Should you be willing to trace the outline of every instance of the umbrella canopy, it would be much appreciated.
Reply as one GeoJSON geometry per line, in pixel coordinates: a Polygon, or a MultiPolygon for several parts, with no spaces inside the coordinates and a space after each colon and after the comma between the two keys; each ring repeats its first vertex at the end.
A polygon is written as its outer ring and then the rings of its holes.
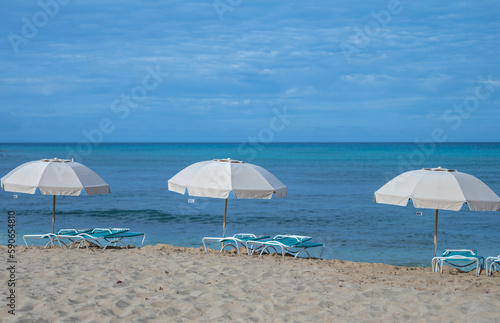
{"type": "Polygon", "coordinates": [[[110,187],[105,181],[89,168],[79,163],[61,159],[56,158],[52,159],[44,159],[25,163],[19,166],[1,178],[1,186],[5,191],[22,193],[35,194],[37,187],[43,195],[53,195],[53,221],[52,225],[54,231],[55,213],[55,196],[60,195],[79,196],[84,189],[87,195],[107,194],[110,193],[110,187]]]}
{"type": "Polygon", "coordinates": [[[500,198],[485,184],[474,176],[454,170],[439,167],[431,169],[427,168],[406,172],[396,177],[375,192],[375,201],[378,203],[406,206],[410,198],[416,208],[425,208],[436,209],[436,213],[434,243],[434,256],[436,252],[437,240],[437,231],[438,209],[459,211],[465,202],[472,211],[500,211],[500,198]]]}
{"type": "Polygon", "coordinates": [[[195,163],[187,167],[178,173],[168,181],[168,190],[184,194],[187,188],[189,196],[208,197],[226,199],[223,228],[223,236],[225,235],[227,204],[227,200],[230,192],[233,192],[237,199],[271,199],[274,193],[278,198],[285,197],[287,193],[287,187],[272,174],[263,168],[255,165],[235,160],[233,160],[229,159],[217,159],[195,163]]]}

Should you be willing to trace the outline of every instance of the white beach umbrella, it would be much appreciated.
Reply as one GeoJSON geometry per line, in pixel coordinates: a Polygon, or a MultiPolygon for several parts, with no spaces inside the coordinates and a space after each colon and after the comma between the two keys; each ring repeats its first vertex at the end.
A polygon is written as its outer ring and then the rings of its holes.
{"type": "Polygon", "coordinates": [[[274,193],[278,198],[285,197],[287,193],[287,187],[272,174],[263,168],[255,165],[235,160],[227,159],[213,160],[200,162],[190,165],[178,173],[168,181],[168,189],[177,193],[184,194],[187,188],[189,196],[208,197],[225,199],[225,206],[223,228],[223,236],[225,236],[227,205],[227,200],[230,192],[232,191],[237,199],[271,199],[274,193]]]}
{"type": "Polygon", "coordinates": [[[67,160],[55,158],[56,159],[44,159],[25,163],[19,166],[1,178],[1,186],[5,191],[22,193],[35,194],[37,187],[43,195],[53,195],[53,206],[52,229],[54,231],[56,195],[60,195],[79,196],[83,188],[87,195],[107,194],[110,193],[110,187],[105,181],[89,168],[79,163],[67,160]]]}
{"type": "Polygon", "coordinates": [[[474,176],[454,170],[439,167],[431,169],[425,168],[420,170],[408,171],[396,177],[375,192],[375,201],[378,203],[406,206],[410,198],[413,202],[414,207],[435,209],[434,257],[436,253],[438,213],[438,209],[459,211],[465,202],[471,211],[500,211],[500,198],[485,184],[474,176]]]}

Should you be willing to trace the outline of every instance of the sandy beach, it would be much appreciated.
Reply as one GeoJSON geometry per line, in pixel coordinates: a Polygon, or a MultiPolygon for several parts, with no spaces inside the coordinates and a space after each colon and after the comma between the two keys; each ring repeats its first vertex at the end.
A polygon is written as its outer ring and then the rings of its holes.
{"type": "MultiPolygon", "coordinates": [[[[16,316],[7,313],[9,307],[3,306],[0,316],[2,322],[189,322],[193,321],[222,322],[342,322],[374,321],[451,322],[457,321],[482,322],[497,322],[500,314],[500,273],[487,278],[484,270],[479,278],[473,272],[465,273],[446,267],[443,274],[432,273],[430,268],[410,268],[387,265],[329,260],[287,258],[284,263],[277,256],[251,257],[227,253],[221,254],[213,250],[207,256],[201,248],[184,248],[165,245],[155,245],[137,249],[83,250],[65,249],[45,250],[41,248],[29,249],[19,245],[16,250],[16,316]]],[[[3,294],[8,293],[9,271],[2,270],[3,294]]],[[[7,246],[0,246],[1,252],[7,256],[7,246]]]]}

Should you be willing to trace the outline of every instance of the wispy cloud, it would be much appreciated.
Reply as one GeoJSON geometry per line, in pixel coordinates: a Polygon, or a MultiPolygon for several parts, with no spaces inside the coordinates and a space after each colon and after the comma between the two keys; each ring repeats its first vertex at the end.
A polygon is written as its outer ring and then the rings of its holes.
{"type": "Polygon", "coordinates": [[[342,75],[341,78],[343,81],[357,83],[367,85],[374,85],[378,83],[390,81],[391,79],[392,78],[387,75],[386,75],[364,74],[350,74],[346,75],[342,75]]]}
{"type": "MultiPolygon", "coordinates": [[[[111,113],[110,104],[142,81],[145,66],[159,65],[170,76],[133,111],[134,118],[123,122],[131,132],[137,126],[146,137],[140,140],[154,140],[169,130],[161,124],[169,121],[186,140],[200,141],[215,128],[223,126],[244,138],[265,122],[273,108],[287,106],[300,116],[291,128],[312,139],[329,131],[358,138],[360,132],[375,140],[388,140],[386,134],[417,121],[425,124],[439,121],[440,112],[452,108],[479,84],[497,87],[500,83],[500,68],[497,61],[500,43],[500,7],[494,2],[471,3],[401,2],[406,7],[376,34],[349,65],[338,45],[343,41],[355,41],[353,34],[373,19],[372,13],[386,9],[387,2],[368,1],[356,3],[338,3],[326,0],[311,2],[290,1],[286,2],[247,1],[238,6],[221,22],[210,1],[163,1],[105,2],[93,0],[82,2],[71,1],[15,54],[6,36],[0,45],[0,111],[28,126],[22,130],[38,134],[42,125],[58,127],[78,139],[84,126],[94,124],[111,113]],[[182,123],[198,125],[190,129],[182,123]],[[383,123],[387,129],[382,131],[378,125],[383,123]],[[346,124],[341,132],[339,124],[346,124]]],[[[23,17],[31,18],[40,7],[36,2],[5,2],[1,15],[3,35],[12,32],[22,35],[23,17]]],[[[494,108],[498,107],[498,91],[469,120],[488,117],[495,121],[494,108]]],[[[120,127],[110,138],[117,140],[129,134],[120,127]]],[[[420,136],[419,129],[408,125],[408,136],[420,136]]],[[[493,127],[492,123],[486,122],[485,127],[493,127]]],[[[287,132],[289,139],[297,137],[287,132]]],[[[0,128],[0,137],[6,133],[0,128]]]]}

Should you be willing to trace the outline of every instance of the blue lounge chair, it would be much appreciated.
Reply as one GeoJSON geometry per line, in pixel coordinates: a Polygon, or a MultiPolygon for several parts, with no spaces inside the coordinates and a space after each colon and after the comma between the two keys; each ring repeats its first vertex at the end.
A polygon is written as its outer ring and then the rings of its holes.
{"type": "Polygon", "coordinates": [[[283,262],[286,254],[293,255],[295,259],[302,253],[306,253],[308,258],[312,258],[308,250],[308,249],[313,248],[317,248],[321,247],[321,253],[319,257],[321,259],[325,246],[321,243],[317,243],[309,241],[312,238],[308,236],[290,235],[276,235],[273,239],[257,241],[249,241],[248,244],[252,246],[252,251],[260,251],[259,257],[266,253],[271,253],[271,250],[277,254],[280,249],[282,256],[283,262]]]}
{"type": "Polygon", "coordinates": [[[55,233],[51,233],[31,235],[23,235],[23,239],[28,249],[31,249],[26,239],[49,239],[44,248],[47,248],[50,244],[54,249],[54,242],[57,242],[62,249],[63,246],[68,247],[65,240],[69,240],[71,245],[76,240],[80,240],[81,238],[77,236],[78,234],[91,232],[94,229],[62,229],[55,233]]]}
{"type": "Polygon", "coordinates": [[[465,249],[446,249],[440,257],[434,257],[432,260],[432,266],[433,272],[442,272],[444,264],[446,265],[463,270],[464,268],[472,265],[476,265],[476,275],[479,276],[483,266],[484,258],[477,255],[477,250],[465,249]]]}
{"type": "Polygon", "coordinates": [[[237,251],[238,255],[240,255],[240,249],[239,251],[240,246],[246,248],[248,256],[252,253],[249,247],[249,242],[253,241],[257,241],[270,238],[270,236],[257,236],[253,234],[245,233],[239,233],[229,237],[223,237],[225,238],[217,237],[204,237],[202,240],[204,248],[206,253],[209,253],[206,244],[208,242],[217,243],[221,243],[221,248],[219,252],[233,248],[237,251]]]}
{"type": "Polygon", "coordinates": [[[500,255],[495,257],[490,257],[486,258],[486,262],[485,266],[486,266],[487,275],[490,276],[491,276],[494,270],[498,271],[497,265],[500,266],[500,255]]]}
{"type": "Polygon", "coordinates": [[[143,236],[141,247],[143,244],[146,236],[145,233],[139,232],[129,232],[129,229],[121,228],[96,228],[90,232],[86,232],[76,235],[81,239],[74,242],[79,244],[77,248],[80,248],[84,244],[88,250],[89,243],[90,244],[103,248],[103,252],[109,245],[113,244],[116,245],[120,243],[126,248],[128,249],[127,245],[121,239],[133,237],[143,236]]]}
{"type": "Polygon", "coordinates": [[[128,246],[121,240],[125,238],[138,237],[142,236],[143,238],[142,237],[141,248],[144,244],[145,238],[146,238],[146,234],[142,232],[121,232],[112,234],[104,237],[104,239],[107,242],[103,249],[103,252],[109,245],[113,245],[115,246],[119,243],[123,244],[123,246],[128,250],[128,246]]]}

